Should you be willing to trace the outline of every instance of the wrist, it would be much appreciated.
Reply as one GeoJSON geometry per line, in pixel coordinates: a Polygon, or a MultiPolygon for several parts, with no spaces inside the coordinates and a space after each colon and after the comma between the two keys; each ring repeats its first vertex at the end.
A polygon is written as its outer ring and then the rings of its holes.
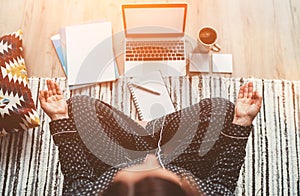
{"type": "Polygon", "coordinates": [[[50,117],[52,121],[58,120],[61,119],[69,118],[68,114],[55,114],[50,117]]]}
{"type": "Polygon", "coordinates": [[[242,126],[248,126],[252,125],[253,118],[252,120],[252,118],[248,116],[244,117],[239,117],[235,116],[232,122],[234,124],[242,126]]]}

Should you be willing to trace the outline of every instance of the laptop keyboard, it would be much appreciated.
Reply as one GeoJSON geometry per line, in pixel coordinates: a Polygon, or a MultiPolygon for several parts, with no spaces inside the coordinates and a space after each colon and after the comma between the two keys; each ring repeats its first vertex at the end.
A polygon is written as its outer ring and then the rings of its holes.
{"type": "Polygon", "coordinates": [[[130,41],[126,42],[126,61],[160,61],[185,60],[184,49],[184,42],[182,39],[181,41],[177,40],[175,41],[137,41],[139,42],[134,41],[130,41]]]}

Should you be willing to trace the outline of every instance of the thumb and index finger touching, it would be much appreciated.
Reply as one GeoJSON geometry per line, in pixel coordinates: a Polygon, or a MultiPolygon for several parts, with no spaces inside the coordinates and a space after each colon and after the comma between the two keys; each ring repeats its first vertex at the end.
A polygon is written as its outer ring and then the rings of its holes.
{"type": "Polygon", "coordinates": [[[39,93],[39,99],[41,103],[45,103],[49,97],[54,96],[62,96],[63,94],[58,84],[55,82],[51,80],[47,80],[46,82],[47,86],[47,90],[40,90],[39,93]]]}

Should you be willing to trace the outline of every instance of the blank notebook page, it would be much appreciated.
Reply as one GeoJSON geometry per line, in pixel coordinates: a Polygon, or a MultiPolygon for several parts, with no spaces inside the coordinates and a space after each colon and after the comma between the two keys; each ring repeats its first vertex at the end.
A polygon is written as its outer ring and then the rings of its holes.
{"type": "Polygon", "coordinates": [[[161,117],[165,115],[176,111],[173,103],[170,96],[167,88],[164,82],[160,71],[154,71],[142,76],[138,78],[134,78],[131,80],[134,84],[138,84],[143,87],[139,88],[138,86],[134,85],[129,81],[128,86],[133,98],[134,103],[136,107],[139,116],[139,120],[148,121],[161,117]],[[148,88],[156,91],[160,94],[156,94],[143,88],[148,88]]]}

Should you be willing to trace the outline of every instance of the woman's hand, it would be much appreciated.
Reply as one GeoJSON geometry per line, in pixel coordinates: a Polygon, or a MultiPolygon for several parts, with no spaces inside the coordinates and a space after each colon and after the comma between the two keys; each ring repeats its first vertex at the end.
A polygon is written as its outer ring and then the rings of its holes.
{"type": "Polygon", "coordinates": [[[50,80],[46,80],[48,90],[41,90],[39,93],[39,98],[41,105],[41,106],[44,111],[51,119],[52,120],[56,120],[64,118],[68,118],[68,112],[66,100],[64,98],[62,92],[57,83],[54,82],[50,80]]]}
{"type": "Polygon", "coordinates": [[[240,88],[236,104],[235,105],[235,112],[233,122],[233,124],[235,124],[243,126],[247,126],[251,125],[253,120],[256,116],[260,110],[262,101],[262,97],[257,91],[253,91],[253,84],[254,83],[250,82],[246,84],[245,84],[240,88]]]}

